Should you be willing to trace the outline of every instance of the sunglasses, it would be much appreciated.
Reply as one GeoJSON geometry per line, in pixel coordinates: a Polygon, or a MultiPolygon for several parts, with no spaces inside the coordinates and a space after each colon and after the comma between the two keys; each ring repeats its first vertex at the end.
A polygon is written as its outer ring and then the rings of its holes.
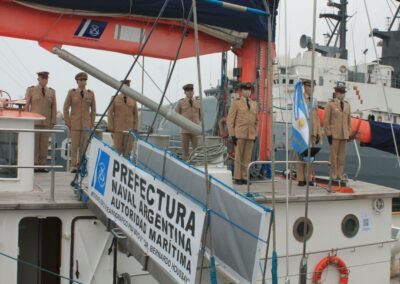
{"type": "Polygon", "coordinates": [[[193,88],[186,88],[185,91],[193,91],[195,89],[193,88]]]}
{"type": "Polygon", "coordinates": [[[77,79],[77,81],[87,81],[87,79],[77,79]]]}

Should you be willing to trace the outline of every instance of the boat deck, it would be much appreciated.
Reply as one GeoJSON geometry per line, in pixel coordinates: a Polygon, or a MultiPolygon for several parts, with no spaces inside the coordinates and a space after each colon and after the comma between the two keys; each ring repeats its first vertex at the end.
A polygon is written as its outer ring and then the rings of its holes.
{"type": "MultiPolygon", "coordinates": [[[[318,201],[347,200],[352,199],[370,198],[387,197],[387,198],[400,197],[400,191],[398,190],[366,182],[349,180],[347,183],[346,188],[351,188],[354,193],[343,193],[334,191],[330,193],[327,185],[322,183],[317,183],[317,185],[309,187],[309,202],[318,201]]],[[[293,181],[287,185],[286,179],[280,176],[276,176],[275,181],[275,194],[276,202],[286,202],[286,196],[289,191],[289,202],[304,202],[306,197],[306,186],[300,187],[297,185],[297,181],[293,181]]],[[[270,203],[272,199],[272,180],[266,180],[264,181],[253,181],[249,188],[252,195],[259,203],[270,203]]],[[[247,185],[234,185],[234,188],[240,192],[245,194],[249,191],[247,185]]],[[[336,187],[332,187],[332,189],[338,189],[337,185],[336,187]]]]}
{"type": "MultiPolygon", "coordinates": [[[[87,208],[86,204],[80,201],[70,184],[73,179],[74,175],[68,172],[55,172],[55,187],[54,202],[50,197],[51,173],[35,173],[33,191],[25,192],[13,192],[12,190],[5,192],[0,192],[0,210],[35,209],[80,209],[87,208]]],[[[400,191],[390,188],[360,181],[354,181],[350,180],[346,186],[353,189],[354,193],[329,192],[326,185],[319,184],[309,187],[309,201],[326,201],[386,197],[391,198],[396,197],[400,197],[400,191]]],[[[296,181],[292,181],[291,185],[287,186],[286,180],[282,177],[276,175],[275,182],[275,196],[278,203],[286,202],[286,193],[289,192],[289,202],[304,202],[306,197],[306,187],[298,187],[296,181]]],[[[258,203],[271,203],[272,197],[272,180],[264,181],[253,181],[250,187],[250,192],[258,203]]],[[[247,185],[235,185],[234,188],[245,195],[248,190],[247,185]]]]}
{"type": "Polygon", "coordinates": [[[42,210],[51,209],[82,209],[87,208],[85,204],[79,200],[73,189],[70,185],[70,183],[75,175],[68,172],[55,172],[55,184],[54,201],[51,200],[50,192],[51,184],[51,173],[35,173],[34,178],[34,186],[33,191],[25,192],[13,192],[12,190],[4,192],[0,192],[0,210],[23,210],[38,209],[42,210]]]}

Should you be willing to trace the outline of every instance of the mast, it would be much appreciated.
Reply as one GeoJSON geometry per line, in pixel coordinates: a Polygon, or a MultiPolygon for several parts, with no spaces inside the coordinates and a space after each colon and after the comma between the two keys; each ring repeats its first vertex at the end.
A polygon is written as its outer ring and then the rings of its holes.
{"type": "Polygon", "coordinates": [[[386,65],[392,66],[394,70],[392,74],[392,80],[391,87],[400,88],[400,32],[399,27],[396,31],[392,29],[398,17],[400,10],[400,3],[396,12],[393,17],[390,25],[387,31],[380,31],[377,29],[373,29],[372,35],[382,40],[382,56],[380,62],[381,64],[386,65]]]}
{"type": "MultiPolygon", "coordinates": [[[[315,44],[315,51],[327,57],[339,58],[348,60],[348,53],[346,45],[347,31],[347,20],[349,17],[347,13],[347,7],[348,3],[347,0],[340,0],[340,3],[328,0],[327,6],[332,7],[338,9],[338,13],[321,13],[318,18],[325,18],[331,32],[328,34],[328,41],[326,45],[315,44]]],[[[303,35],[300,40],[300,44],[303,49],[307,47],[310,51],[312,49],[312,45],[311,38],[307,36],[303,35]]]]}

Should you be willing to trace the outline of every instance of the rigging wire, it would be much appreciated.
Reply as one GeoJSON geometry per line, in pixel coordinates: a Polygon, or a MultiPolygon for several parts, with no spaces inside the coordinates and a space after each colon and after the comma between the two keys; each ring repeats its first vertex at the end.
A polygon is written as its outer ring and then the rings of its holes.
{"type": "MultiPolygon", "coordinates": [[[[153,78],[144,67],[144,64],[139,61],[137,63],[144,73],[150,80],[153,84],[159,91],[162,95],[163,93],[163,91],[155,81],[153,78]]],[[[174,104],[173,103],[166,95],[165,98],[170,104],[174,104]]],[[[142,94],[143,96],[143,92],[142,90],[142,94]]],[[[144,61],[144,56],[143,59],[144,61]]]]}
{"type": "Polygon", "coordinates": [[[192,16],[193,10],[192,8],[191,8],[188,15],[188,19],[185,23],[181,38],[178,47],[173,63],[170,62],[168,74],[163,93],[156,112],[154,116],[153,120],[147,132],[146,138],[145,140],[147,141],[152,131],[162,105],[171,80],[177,61],[179,58],[180,53],[185,37],[187,31],[190,18],[192,16]]]}
{"type": "MultiPolygon", "coordinates": [[[[6,40],[1,38],[0,40],[2,41],[2,42],[11,53],[18,62],[23,68],[23,70],[25,71],[25,75],[23,76],[28,79],[27,81],[29,81],[33,79],[36,79],[23,62],[10,46],[6,40]],[[26,74],[28,76],[26,77],[25,76],[26,74]]],[[[20,73],[17,74],[21,75],[20,73]]]]}
{"type": "Polygon", "coordinates": [[[386,1],[386,2],[390,11],[390,14],[391,12],[393,18],[394,14],[394,13],[391,6],[390,5],[389,1],[387,0],[386,1]]]}
{"type": "Polygon", "coordinates": [[[21,78],[21,74],[15,64],[10,60],[8,55],[6,54],[0,49],[0,58],[2,62],[0,65],[3,69],[6,74],[15,82],[21,87],[24,89],[32,80],[31,78],[21,78]],[[25,81],[26,79],[27,83],[24,86],[17,78],[23,79],[25,81]]]}
{"type": "Polygon", "coordinates": [[[70,283],[83,284],[83,283],[67,277],[49,270],[27,261],[21,259],[17,257],[14,257],[3,252],[0,252],[0,255],[15,261],[31,267],[37,270],[48,273],[49,274],[60,278],[66,280],[70,282],[70,283]]]}
{"type": "MultiPolygon", "coordinates": [[[[399,152],[398,148],[392,120],[392,112],[389,106],[385,88],[382,82],[382,72],[380,66],[380,62],[376,46],[375,39],[373,36],[371,38],[373,45],[377,64],[379,75],[378,81],[380,86],[381,86],[387,112],[389,116],[390,124],[395,150],[395,151],[397,158],[398,165],[400,171],[400,159],[399,152]]],[[[373,30],[372,28],[371,21],[368,8],[366,1],[367,0],[364,0],[364,4],[367,18],[370,31],[370,34],[373,34],[373,30]]]]}
{"type": "MultiPolygon", "coordinates": [[[[144,50],[151,36],[154,31],[170,0],[165,0],[165,1],[158,15],[153,24],[149,33],[144,42],[141,46],[135,58],[134,56],[134,61],[128,71],[123,80],[124,82],[128,78],[133,69],[144,50]]],[[[104,118],[108,110],[124,84],[122,81],[119,87],[115,94],[110,101],[107,107],[101,116],[98,122],[90,132],[90,134],[84,150],[82,153],[80,160],[80,165],[85,164],[85,154],[88,148],[90,140],[91,140],[96,130],[104,118]]],[[[76,172],[73,180],[71,183],[72,186],[75,186],[80,172],[81,172],[81,167],[79,167],[77,172],[76,172]]]]}
{"type": "MultiPolygon", "coordinates": [[[[317,0],[313,0],[313,24],[312,47],[312,51],[311,74],[311,92],[310,101],[308,106],[308,110],[312,112],[314,97],[314,93],[315,85],[314,87],[315,71],[315,56],[316,24],[317,4],[317,0]]],[[[309,179],[311,159],[310,160],[311,152],[311,137],[312,133],[310,130],[308,136],[309,140],[307,152],[306,175],[306,193],[304,215],[304,219],[306,220],[308,219],[309,195],[310,188],[309,183],[309,179]]],[[[306,284],[307,280],[306,278],[307,272],[307,262],[308,256],[306,255],[307,247],[307,238],[304,237],[303,240],[302,259],[301,257],[300,270],[299,269],[300,275],[299,284],[306,284]]],[[[308,121],[309,129],[312,129],[312,120],[310,114],[307,119],[308,121]]],[[[308,224],[309,223],[305,222],[305,232],[309,231],[308,230],[308,224]]]]}

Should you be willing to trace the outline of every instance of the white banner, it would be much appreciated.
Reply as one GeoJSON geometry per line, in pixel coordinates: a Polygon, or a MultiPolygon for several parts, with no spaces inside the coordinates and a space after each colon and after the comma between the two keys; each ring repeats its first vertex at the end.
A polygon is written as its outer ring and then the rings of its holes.
{"type": "Polygon", "coordinates": [[[136,166],[121,156],[97,139],[93,138],[91,143],[89,165],[90,199],[101,208],[108,218],[112,220],[144,250],[149,256],[168,272],[179,283],[195,283],[196,270],[205,215],[203,208],[177,191],[136,166]]]}

